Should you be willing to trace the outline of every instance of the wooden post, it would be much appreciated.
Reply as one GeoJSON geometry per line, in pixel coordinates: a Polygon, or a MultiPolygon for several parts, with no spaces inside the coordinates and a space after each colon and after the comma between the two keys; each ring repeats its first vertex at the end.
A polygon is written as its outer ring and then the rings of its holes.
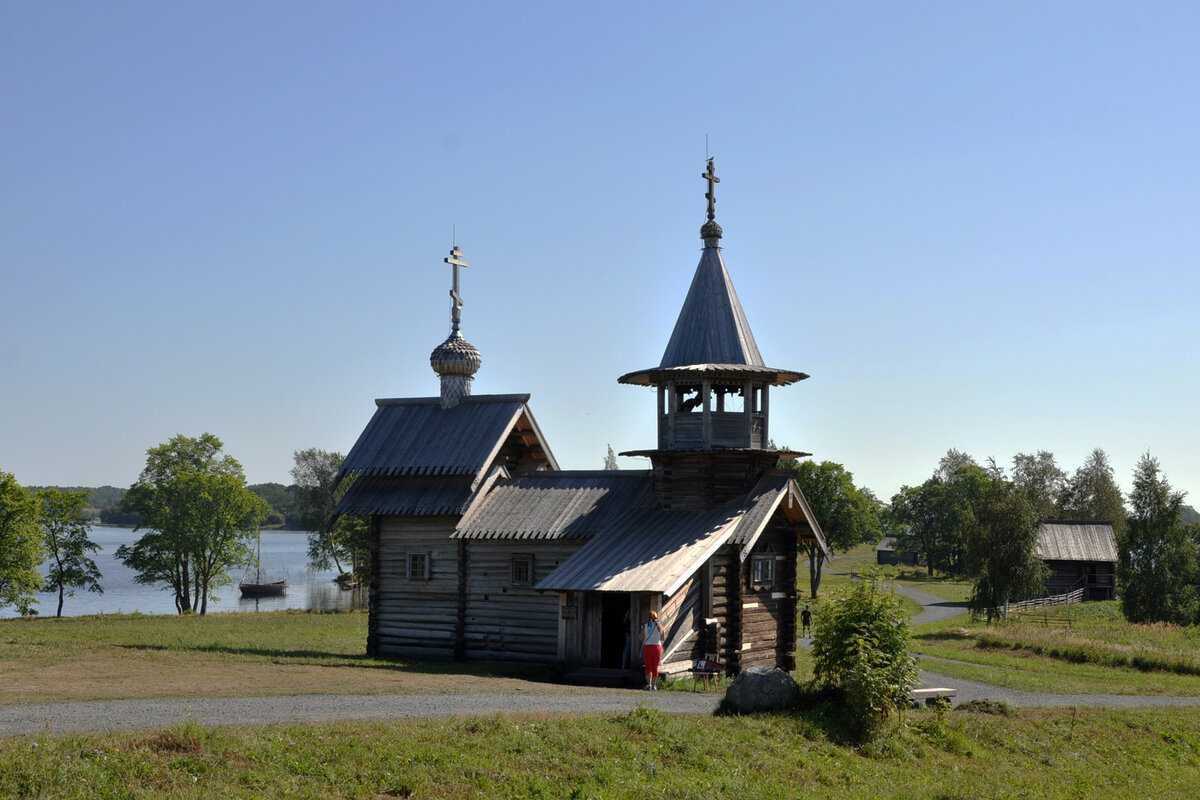
{"type": "Polygon", "coordinates": [[[765,449],[769,446],[770,439],[769,430],[769,383],[764,383],[762,390],[762,413],[763,425],[761,446],[765,449]]]}
{"type": "Polygon", "coordinates": [[[702,420],[702,447],[705,449],[711,449],[712,445],[712,427],[711,404],[711,384],[709,380],[703,380],[701,384],[702,402],[703,415],[702,420]]]}
{"type": "Polygon", "coordinates": [[[666,384],[667,398],[667,442],[664,449],[670,449],[674,447],[675,443],[675,420],[677,412],[678,401],[675,380],[668,380],[666,384]]]}

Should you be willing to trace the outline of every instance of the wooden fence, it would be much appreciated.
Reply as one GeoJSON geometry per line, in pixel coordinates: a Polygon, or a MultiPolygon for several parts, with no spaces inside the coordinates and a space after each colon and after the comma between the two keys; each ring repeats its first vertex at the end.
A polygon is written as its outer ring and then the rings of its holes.
{"type": "Polygon", "coordinates": [[[1016,615],[1017,620],[1027,622],[1038,623],[1048,626],[1059,626],[1072,627],[1072,618],[1068,606],[1084,602],[1086,589],[1080,588],[1064,594],[1044,597],[1008,604],[1005,613],[1005,619],[1012,620],[1009,614],[1016,615]]]}

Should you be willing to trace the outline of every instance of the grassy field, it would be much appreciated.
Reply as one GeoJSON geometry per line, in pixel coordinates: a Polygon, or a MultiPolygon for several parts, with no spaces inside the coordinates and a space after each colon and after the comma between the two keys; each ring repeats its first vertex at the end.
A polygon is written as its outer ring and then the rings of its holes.
{"type": "Polygon", "coordinates": [[[517,665],[466,665],[441,662],[404,662],[365,657],[367,613],[363,612],[325,614],[294,612],[256,614],[233,613],[198,616],[113,615],[56,619],[0,620],[0,704],[129,698],[340,693],[344,694],[470,691],[485,686],[503,692],[537,683],[541,691],[572,691],[549,683],[548,670],[517,665]]]}
{"type": "Polygon", "coordinates": [[[51,798],[324,798],[620,798],[862,798],[1073,798],[1107,796],[1127,798],[1192,798],[1200,781],[1200,709],[1143,711],[1033,710],[1000,714],[913,712],[891,726],[886,739],[862,749],[832,743],[817,719],[789,715],[739,718],[672,716],[641,707],[628,713],[576,717],[490,716],[442,721],[289,725],[252,728],[205,728],[195,723],[157,732],[0,738],[0,796],[51,798]]]}
{"type": "Polygon", "coordinates": [[[965,617],[916,629],[915,638],[918,652],[950,661],[926,661],[923,667],[944,674],[1021,690],[1058,693],[1092,693],[1200,696],[1200,630],[1194,627],[1185,628],[1169,625],[1131,625],[1122,618],[1116,601],[1070,607],[1071,626],[1039,624],[1036,613],[1025,620],[991,625],[965,617]]]}

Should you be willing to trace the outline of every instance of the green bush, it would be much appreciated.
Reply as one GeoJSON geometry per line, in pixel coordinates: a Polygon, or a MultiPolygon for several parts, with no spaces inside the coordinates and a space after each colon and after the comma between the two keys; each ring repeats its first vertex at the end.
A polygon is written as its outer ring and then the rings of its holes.
{"type": "Polygon", "coordinates": [[[911,646],[909,622],[900,599],[892,592],[884,590],[872,574],[822,605],[815,620],[812,649],[814,678],[821,685],[842,689],[846,705],[860,738],[870,739],[892,711],[904,706],[918,682],[911,646]]]}

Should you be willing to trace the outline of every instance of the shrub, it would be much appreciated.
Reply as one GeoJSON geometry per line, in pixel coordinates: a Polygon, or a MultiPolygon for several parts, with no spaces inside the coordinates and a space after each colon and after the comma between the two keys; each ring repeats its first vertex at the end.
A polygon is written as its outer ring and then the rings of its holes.
{"type": "Polygon", "coordinates": [[[868,740],[892,712],[908,702],[909,694],[918,684],[915,666],[916,660],[912,653],[908,618],[899,599],[892,592],[883,590],[874,576],[869,575],[846,592],[823,604],[815,621],[812,650],[814,678],[822,685],[843,690],[847,708],[860,736],[868,740]]]}

